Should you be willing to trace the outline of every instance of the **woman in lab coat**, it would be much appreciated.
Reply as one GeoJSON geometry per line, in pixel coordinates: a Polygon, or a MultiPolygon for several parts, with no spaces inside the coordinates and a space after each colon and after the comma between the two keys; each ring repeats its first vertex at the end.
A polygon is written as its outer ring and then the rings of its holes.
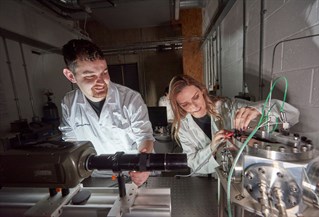
{"type": "MultiPolygon", "coordinates": [[[[181,145],[188,158],[188,165],[195,174],[211,174],[215,172],[215,169],[218,165],[214,157],[216,150],[216,144],[220,143],[223,139],[227,139],[227,130],[233,129],[246,130],[250,122],[255,119],[258,121],[261,114],[263,103],[253,103],[248,101],[224,99],[216,97],[212,98],[208,95],[208,90],[204,85],[188,75],[180,75],[175,77],[170,81],[169,96],[174,114],[174,119],[172,128],[174,137],[181,145]]],[[[297,123],[299,119],[299,111],[290,105],[285,103],[284,109],[286,112],[287,119],[290,125],[297,123]]],[[[279,108],[282,102],[278,100],[272,100],[270,104],[274,104],[267,117],[275,116],[276,117],[280,116],[279,108]]],[[[273,117],[269,119],[275,120],[273,117]]]]}

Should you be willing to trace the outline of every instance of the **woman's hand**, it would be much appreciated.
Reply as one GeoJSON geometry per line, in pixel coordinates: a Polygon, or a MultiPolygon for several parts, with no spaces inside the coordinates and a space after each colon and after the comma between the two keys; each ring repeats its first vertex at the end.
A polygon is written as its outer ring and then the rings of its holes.
{"type": "Polygon", "coordinates": [[[238,109],[235,115],[234,124],[235,129],[240,130],[246,130],[250,122],[254,119],[258,117],[261,113],[256,109],[252,107],[244,107],[239,109],[238,109]]]}
{"type": "Polygon", "coordinates": [[[211,146],[212,154],[215,155],[218,149],[220,144],[222,144],[221,142],[225,139],[227,139],[228,135],[229,132],[224,130],[221,130],[216,133],[215,133],[211,143],[211,146]]]}

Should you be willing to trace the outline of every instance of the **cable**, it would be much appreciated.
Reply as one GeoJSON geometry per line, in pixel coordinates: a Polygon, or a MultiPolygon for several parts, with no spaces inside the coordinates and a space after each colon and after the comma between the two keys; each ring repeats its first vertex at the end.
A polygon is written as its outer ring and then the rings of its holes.
{"type": "Polygon", "coordinates": [[[263,110],[262,116],[257,126],[248,137],[244,143],[241,147],[235,159],[234,160],[232,167],[231,167],[227,181],[227,201],[228,211],[229,217],[232,217],[231,207],[230,200],[230,186],[231,180],[234,170],[234,169],[243,150],[246,146],[247,145],[249,140],[252,138],[259,128],[261,123],[261,121],[264,115],[264,111],[263,110]]]}
{"type": "MultiPolygon", "coordinates": [[[[284,77],[279,77],[273,82],[270,90],[262,108],[262,114],[257,125],[253,131],[252,131],[243,144],[240,148],[237,155],[234,160],[227,179],[227,203],[228,217],[232,217],[231,203],[230,196],[231,189],[230,188],[231,181],[235,167],[236,166],[240,156],[250,140],[256,133],[258,129],[262,126],[262,122],[264,118],[265,114],[265,109],[268,102],[268,100],[270,105],[270,103],[271,95],[274,88],[279,79],[284,78],[286,82],[286,86],[284,95],[284,99],[280,109],[281,112],[283,112],[284,103],[286,99],[287,90],[288,84],[287,79],[284,77]]],[[[269,108],[272,108],[274,106],[269,106],[269,108]]],[[[268,110],[267,115],[269,112],[268,110]]]]}
{"type": "MultiPolygon", "coordinates": [[[[281,113],[285,112],[283,110],[287,95],[288,86],[288,82],[286,78],[283,76],[277,78],[272,82],[272,86],[271,87],[267,98],[269,98],[269,109],[267,113],[266,118],[267,119],[269,118],[269,114],[275,104],[274,104],[271,106],[270,107],[272,93],[277,83],[280,79],[284,79],[285,83],[285,89],[282,104],[280,108],[280,113],[281,113]]],[[[276,129],[277,125],[273,128],[271,132],[269,132],[269,126],[271,125],[268,125],[266,129],[267,129],[268,133],[271,133],[276,129]]],[[[287,121],[286,120],[282,120],[281,118],[281,122],[283,123],[287,121]]],[[[276,119],[276,124],[277,122],[277,117],[276,119]]]]}

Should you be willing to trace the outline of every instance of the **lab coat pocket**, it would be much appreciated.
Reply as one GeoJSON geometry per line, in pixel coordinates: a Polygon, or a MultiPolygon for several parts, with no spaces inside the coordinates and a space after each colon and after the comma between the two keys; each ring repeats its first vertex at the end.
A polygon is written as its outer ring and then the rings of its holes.
{"type": "Polygon", "coordinates": [[[129,122],[129,120],[125,117],[118,113],[115,113],[114,111],[112,121],[112,125],[118,128],[123,129],[128,129],[130,127],[129,122]]]}
{"type": "Polygon", "coordinates": [[[96,129],[92,125],[87,119],[82,117],[83,118],[77,118],[75,119],[74,128],[75,133],[79,141],[80,140],[87,140],[92,136],[96,136],[95,132],[94,134],[94,129],[96,129]]]}

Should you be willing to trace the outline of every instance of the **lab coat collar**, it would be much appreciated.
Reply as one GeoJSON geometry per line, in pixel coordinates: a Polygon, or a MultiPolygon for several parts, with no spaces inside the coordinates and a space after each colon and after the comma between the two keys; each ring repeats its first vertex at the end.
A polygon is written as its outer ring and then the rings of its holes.
{"type": "MultiPolygon", "coordinates": [[[[221,123],[219,119],[211,115],[210,114],[211,120],[211,125],[212,133],[215,132],[219,131],[219,130],[221,127],[221,123]]],[[[196,124],[195,123],[195,122],[193,118],[192,119],[192,115],[188,113],[185,118],[185,119],[187,123],[188,128],[190,128],[190,126],[194,126],[198,128],[201,128],[196,124]]]]}
{"type": "MultiPolygon", "coordinates": [[[[108,87],[108,92],[105,101],[104,105],[106,103],[111,104],[115,104],[115,99],[114,95],[115,87],[114,83],[110,81],[108,87]]],[[[74,91],[76,91],[76,95],[78,95],[78,97],[76,97],[78,105],[79,104],[81,104],[85,105],[89,103],[82,91],[79,89],[78,89],[74,91]]]]}

